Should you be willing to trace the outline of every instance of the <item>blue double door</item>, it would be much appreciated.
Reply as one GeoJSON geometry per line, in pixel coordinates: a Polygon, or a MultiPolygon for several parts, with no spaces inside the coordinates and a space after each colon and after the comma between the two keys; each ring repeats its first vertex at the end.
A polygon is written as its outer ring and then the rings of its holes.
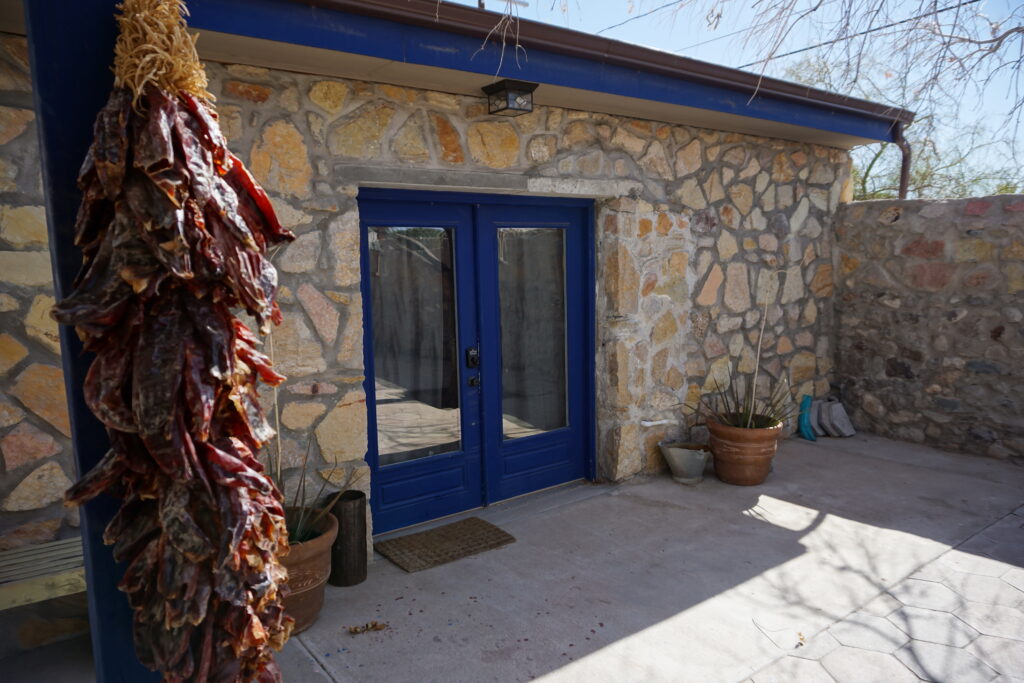
{"type": "Polygon", "coordinates": [[[589,205],[580,201],[364,189],[360,193],[367,399],[369,415],[369,462],[373,470],[371,499],[375,533],[392,530],[590,476],[592,440],[593,279],[589,205]]]}

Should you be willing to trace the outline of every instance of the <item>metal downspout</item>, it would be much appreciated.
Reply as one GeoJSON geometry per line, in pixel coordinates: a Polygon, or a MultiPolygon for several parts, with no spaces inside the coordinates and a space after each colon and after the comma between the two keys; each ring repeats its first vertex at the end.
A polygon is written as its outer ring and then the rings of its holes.
{"type": "Polygon", "coordinates": [[[912,157],[912,152],[910,144],[905,138],[903,134],[903,122],[897,120],[895,127],[894,140],[901,150],[902,154],[902,158],[900,170],[899,191],[899,199],[903,200],[907,198],[910,176],[910,169],[912,157]]]}

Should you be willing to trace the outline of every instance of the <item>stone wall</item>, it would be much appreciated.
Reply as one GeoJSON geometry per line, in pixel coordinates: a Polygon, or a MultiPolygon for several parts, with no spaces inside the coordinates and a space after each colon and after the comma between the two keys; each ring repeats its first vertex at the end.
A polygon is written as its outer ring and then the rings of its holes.
{"type": "Polygon", "coordinates": [[[945,449],[997,457],[1024,456],[1024,246],[1024,197],[1018,195],[942,201],[866,201],[841,207],[836,219],[838,372],[844,399],[858,428],[904,440],[929,444],[945,449]]]}
{"type": "MultiPolygon", "coordinates": [[[[61,499],[74,474],[57,327],[47,314],[54,301],[40,173],[40,166],[25,39],[0,33],[0,453],[0,551],[77,535],[78,512],[62,508],[61,499]]],[[[0,612],[0,657],[87,631],[85,595],[77,595],[0,612]]]]}
{"type": "Polygon", "coordinates": [[[825,394],[832,374],[832,239],[828,227],[849,178],[847,153],[815,146],[544,106],[511,121],[487,115],[484,99],[232,65],[208,64],[212,87],[229,141],[270,192],[284,222],[300,236],[275,259],[282,272],[284,325],[273,333],[276,362],[290,379],[279,392],[284,449],[293,464],[311,435],[323,469],[365,470],[366,424],[363,377],[357,193],[360,185],[593,197],[597,202],[597,376],[599,476],[613,481],[662,467],[656,441],[682,430],[681,404],[728,380],[732,365],[751,373],[762,301],[769,300],[764,366],[771,374],[788,377],[798,393],[825,394]],[[640,421],[670,419],[670,425],[644,429],[640,421]]]}

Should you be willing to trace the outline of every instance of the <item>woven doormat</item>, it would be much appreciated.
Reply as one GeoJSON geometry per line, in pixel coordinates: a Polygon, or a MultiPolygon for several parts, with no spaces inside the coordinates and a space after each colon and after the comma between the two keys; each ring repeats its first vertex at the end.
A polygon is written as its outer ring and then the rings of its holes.
{"type": "Polygon", "coordinates": [[[424,570],[515,542],[514,537],[496,526],[476,517],[463,520],[425,531],[375,543],[375,550],[406,571],[413,572],[424,570]]]}

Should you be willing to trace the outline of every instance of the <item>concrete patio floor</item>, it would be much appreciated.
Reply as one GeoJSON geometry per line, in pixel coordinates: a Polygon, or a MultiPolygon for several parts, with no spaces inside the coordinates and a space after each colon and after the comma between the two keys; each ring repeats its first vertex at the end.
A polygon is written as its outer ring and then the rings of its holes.
{"type": "MultiPolygon", "coordinates": [[[[783,442],[770,480],[754,488],[730,487],[710,477],[697,487],[678,486],[667,477],[647,478],[616,486],[579,485],[540,493],[473,513],[502,527],[518,539],[511,546],[410,575],[378,556],[364,585],[329,589],[321,620],[287,646],[279,658],[288,681],[589,681],[790,681],[1011,680],[1024,672],[1024,468],[1013,463],[953,454],[870,436],[851,439],[783,442]],[[388,624],[387,630],[352,636],[347,628],[374,620],[388,624]]],[[[39,680],[40,666],[18,666],[36,653],[3,662],[14,680],[39,680]]]]}

